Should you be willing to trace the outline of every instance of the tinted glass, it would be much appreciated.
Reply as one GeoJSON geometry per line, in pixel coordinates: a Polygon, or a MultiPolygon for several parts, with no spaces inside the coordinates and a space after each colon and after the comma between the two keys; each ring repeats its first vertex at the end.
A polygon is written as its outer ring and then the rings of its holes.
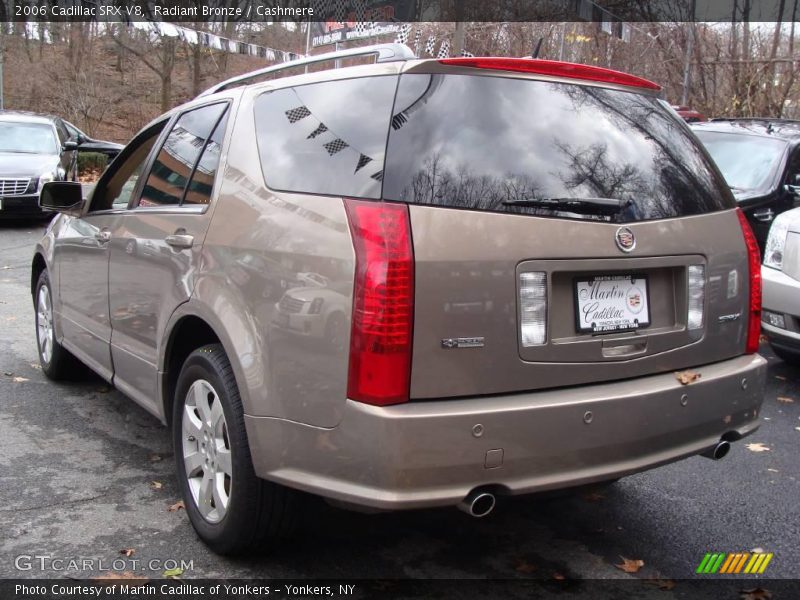
{"type": "Polygon", "coordinates": [[[651,97],[623,91],[569,84],[482,76],[403,74],[393,115],[383,192],[385,199],[469,209],[627,222],[689,215],[731,207],[734,201],[686,128],[659,100],[651,97]]]}
{"type": "Polygon", "coordinates": [[[59,154],[59,146],[52,126],[47,124],[29,123],[21,123],[5,121],[0,121],[0,152],[28,154],[59,154]]]}
{"type": "Polygon", "coordinates": [[[307,85],[265,93],[255,101],[255,117],[261,161],[267,185],[272,189],[345,196],[379,198],[391,108],[397,80],[395,76],[381,76],[307,85]]]}
{"type": "Polygon", "coordinates": [[[180,204],[192,172],[222,114],[227,109],[227,104],[214,104],[186,112],[176,122],[154,162],[140,199],[139,206],[146,207],[180,204]]]}
{"type": "Polygon", "coordinates": [[[785,151],[787,143],[779,139],[742,134],[695,130],[695,132],[704,144],[715,161],[730,186],[738,191],[758,190],[766,186],[774,176],[774,172],[785,151]]]}
{"type": "Polygon", "coordinates": [[[189,183],[183,203],[188,204],[209,204],[214,182],[220,159],[221,149],[227,122],[227,112],[215,128],[206,145],[189,183]]]}

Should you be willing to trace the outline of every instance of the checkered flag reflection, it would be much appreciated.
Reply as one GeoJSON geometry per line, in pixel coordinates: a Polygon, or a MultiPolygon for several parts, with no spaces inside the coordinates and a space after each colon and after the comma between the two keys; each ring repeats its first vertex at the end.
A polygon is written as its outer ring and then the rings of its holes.
{"type": "Polygon", "coordinates": [[[407,23],[402,26],[401,31],[399,31],[395,40],[395,43],[403,44],[407,44],[410,36],[411,28],[411,24],[407,23]]]}
{"type": "Polygon", "coordinates": [[[434,51],[435,45],[435,37],[432,35],[428,37],[425,47],[425,53],[432,56],[434,51]]]}
{"type": "Polygon", "coordinates": [[[444,40],[441,45],[438,53],[437,58],[441,59],[448,58],[450,49],[450,44],[449,40],[444,40]]]}

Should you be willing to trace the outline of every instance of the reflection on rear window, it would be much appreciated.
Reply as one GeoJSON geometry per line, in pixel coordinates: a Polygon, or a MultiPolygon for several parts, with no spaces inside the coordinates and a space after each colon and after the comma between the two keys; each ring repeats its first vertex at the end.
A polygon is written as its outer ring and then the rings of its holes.
{"type": "Polygon", "coordinates": [[[696,130],[696,133],[706,147],[730,186],[739,190],[758,190],[765,186],[785,151],[787,143],[779,139],[733,133],[696,130]]]}
{"type": "Polygon", "coordinates": [[[471,209],[626,222],[682,216],[729,208],[734,204],[724,185],[685,128],[657,99],[629,92],[579,85],[483,76],[405,74],[401,78],[390,131],[383,197],[413,203],[471,209]],[[563,201],[584,201],[579,211],[563,207],[563,201]],[[604,199],[618,200],[619,211],[611,210],[604,199]],[[544,209],[542,202],[553,203],[544,209]]]}

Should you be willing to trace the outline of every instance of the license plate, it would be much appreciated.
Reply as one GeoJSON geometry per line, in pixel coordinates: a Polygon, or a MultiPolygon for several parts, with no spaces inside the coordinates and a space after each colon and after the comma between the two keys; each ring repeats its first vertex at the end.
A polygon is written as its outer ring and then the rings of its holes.
{"type": "Polygon", "coordinates": [[[650,325],[648,281],[646,276],[614,275],[612,276],[600,276],[575,280],[576,318],[578,332],[604,333],[639,329],[650,325]]]}

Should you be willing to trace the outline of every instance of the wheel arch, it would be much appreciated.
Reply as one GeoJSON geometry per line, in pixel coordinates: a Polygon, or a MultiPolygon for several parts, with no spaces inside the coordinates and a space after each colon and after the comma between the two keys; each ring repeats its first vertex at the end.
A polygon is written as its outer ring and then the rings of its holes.
{"type": "Polygon", "coordinates": [[[177,308],[168,323],[159,355],[158,365],[160,402],[163,412],[163,419],[166,424],[171,423],[175,391],[181,368],[189,354],[198,348],[208,344],[220,344],[228,357],[231,364],[244,409],[247,413],[249,406],[249,395],[237,348],[245,347],[250,334],[243,334],[239,323],[226,323],[210,310],[206,310],[200,303],[190,301],[177,308]],[[229,334],[230,330],[236,332],[236,336],[229,334]],[[234,338],[241,343],[233,343],[234,338]]]}
{"type": "Polygon", "coordinates": [[[47,264],[44,257],[41,252],[37,251],[34,255],[31,265],[31,295],[35,296],[37,284],[40,276],[43,271],[47,269],[47,264]]]}

